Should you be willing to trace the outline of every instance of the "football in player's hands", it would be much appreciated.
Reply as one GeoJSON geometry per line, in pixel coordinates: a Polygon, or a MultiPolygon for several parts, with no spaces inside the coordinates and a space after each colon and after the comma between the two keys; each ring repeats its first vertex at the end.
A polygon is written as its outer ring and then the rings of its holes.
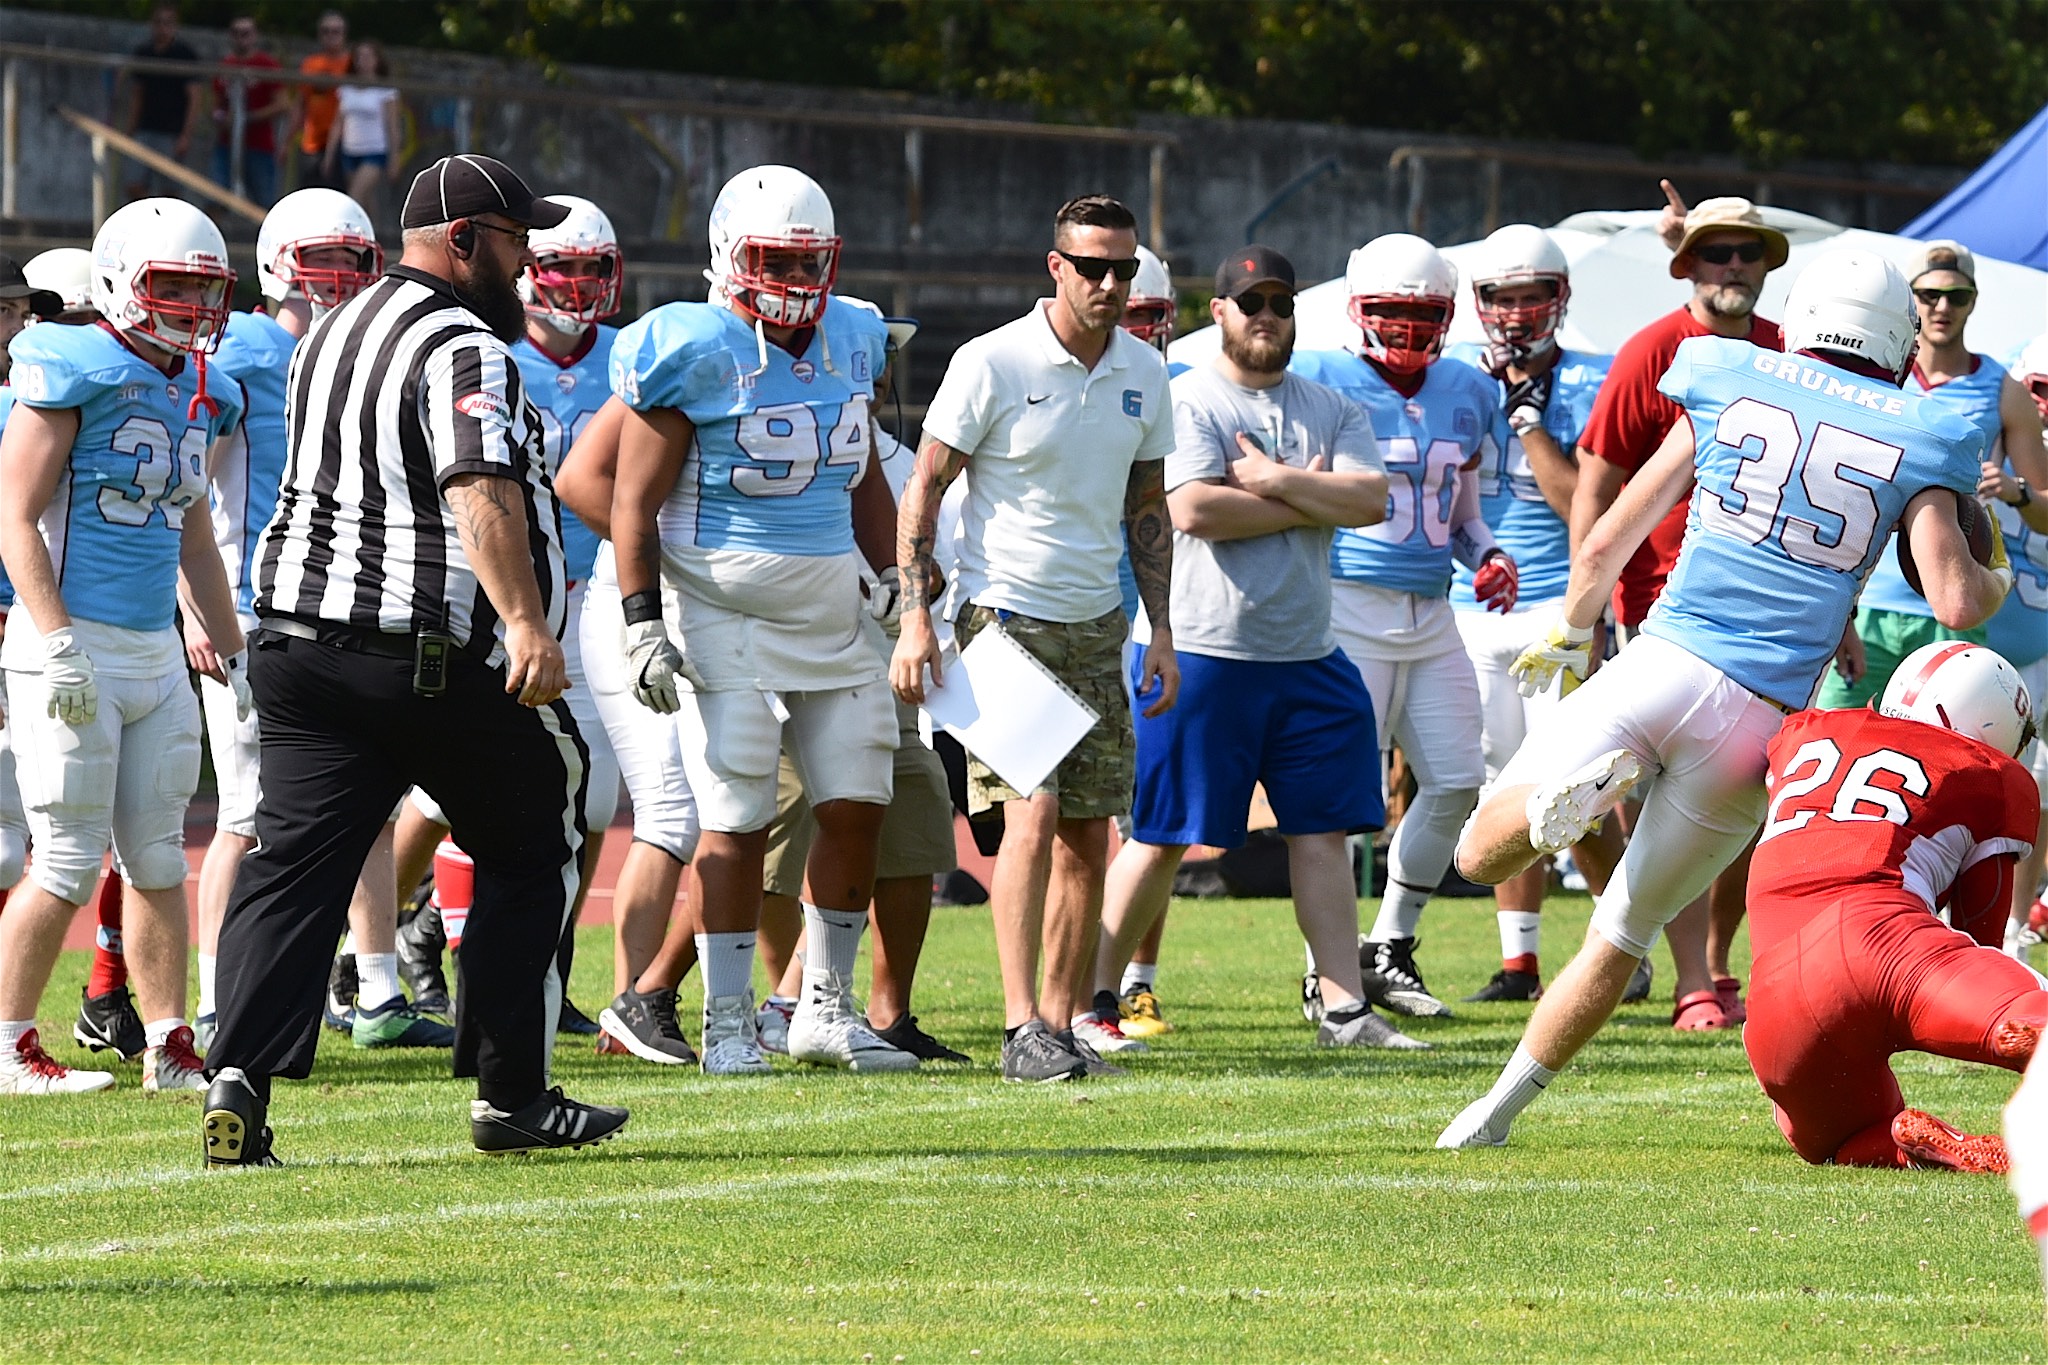
{"type": "MultiPolygon", "coordinates": [[[[1958,510],[1957,521],[1974,559],[1981,565],[1991,567],[1994,548],[1994,536],[1991,516],[1975,497],[1958,495],[1956,499],[1958,510]]],[[[1909,537],[1902,529],[1896,537],[1897,562],[1902,576],[1915,593],[1925,596],[1921,575],[1912,554],[1909,537]]]]}

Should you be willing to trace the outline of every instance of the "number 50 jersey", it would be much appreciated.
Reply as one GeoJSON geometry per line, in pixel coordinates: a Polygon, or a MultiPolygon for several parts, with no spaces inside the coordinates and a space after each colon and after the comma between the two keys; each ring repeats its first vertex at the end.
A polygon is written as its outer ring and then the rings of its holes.
{"type": "Polygon", "coordinates": [[[1793,709],[1804,708],[1839,641],[1858,594],[1910,499],[1928,487],[1973,497],[1986,437],[1976,426],[1942,405],[1807,356],[1764,351],[1740,340],[1699,336],[1682,342],[1658,388],[1683,407],[1694,432],[1696,476],[1680,558],[1642,630],[1684,648],[1756,694],[1793,709]]]}

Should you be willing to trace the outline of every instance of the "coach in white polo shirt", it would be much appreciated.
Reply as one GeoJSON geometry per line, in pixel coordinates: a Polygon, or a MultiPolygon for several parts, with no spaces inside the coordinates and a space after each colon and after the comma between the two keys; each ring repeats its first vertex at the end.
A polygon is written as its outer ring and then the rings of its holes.
{"type": "Polygon", "coordinates": [[[1132,566],[1152,630],[1139,673],[1139,699],[1151,716],[1171,708],[1179,687],[1170,624],[1171,529],[1164,496],[1164,461],[1174,444],[1164,358],[1118,326],[1138,263],[1135,219],[1125,206],[1105,196],[1085,196],[1061,206],[1047,263],[1057,291],[1022,318],[959,348],[925,418],[923,443],[899,508],[899,550],[905,607],[890,680],[904,701],[923,701],[925,669],[941,670],[928,604],[939,584],[934,559],[938,505],[946,487],[964,471],[968,482],[958,552],[956,637],[963,646],[985,627],[1003,629],[1094,709],[1101,719],[1036,791],[1017,793],[978,761],[970,765],[970,806],[977,811],[1001,804],[1006,825],[991,892],[1006,1003],[1003,1073],[1011,1081],[1050,1081],[1115,1071],[1071,1035],[1102,906],[1109,820],[1130,810],[1136,751],[1119,659],[1127,633],[1116,572],[1127,529],[1132,566]]]}

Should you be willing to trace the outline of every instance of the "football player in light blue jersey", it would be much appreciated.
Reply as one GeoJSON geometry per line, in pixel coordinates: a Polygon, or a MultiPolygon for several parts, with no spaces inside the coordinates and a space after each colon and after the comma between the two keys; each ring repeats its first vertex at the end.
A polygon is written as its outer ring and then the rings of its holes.
{"type": "MultiPolygon", "coordinates": [[[[1508,613],[1491,612],[1475,595],[1473,570],[1457,565],[1450,596],[1458,628],[1478,678],[1486,777],[1493,781],[1556,697],[1555,691],[1524,699],[1509,669],[1515,657],[1544,639],[1560,618],[1570,567],[1569,513],[1577,479],[1575,451],[1612,357],[1564,350],[1556,338],[1570,297],[1569,262],[1548,233],[1533,225],[1513,223],[1489,235],[1471,266],[1472,294],[1488,343],[1453,346],[1448,353],[1493,376],[1496,395],[1494,441],[1475,474],[1482,518],[1517,565],[1520,594],[1508,613]]],[[[1503,968],[1467,1001],[1532,1000],[1540,993],[1540,917],[1549,869],[1541,863],[1495,888],[1503,968]]],[[[1619,830],[1604,824],[1589,834],[1579,860],[1594,894],[1602,890],[1621,848],[1619,830]]]]}
{"type": "MultiPolygon", "coordinates": [[[[1990,496],[1992,509],[2004,536],[2015,574],[2014,590],[1988,625],[1990,646],[2018,667],[2031,697],[2048,698],[2048,534],[2043,533],[2036,510],[2044,507],[2036,483],[2013,474],[2009,440],[2007,464],[1979,492],[1990,496]]],[[[2029,921],[2048,866],[2048,744],[2038,739],[2021,761],[2029,763],[2042,795],[2043,817],[2034,846],[2016,870],[2012,919],[2007,938],[2008,951],[2022,952],[2020,934],[2030,931],[2037,935],[2041,926],[2029,921]]],[[[2048,423],[2048,334],[2033,340],[2015,358],[2010,374],[2035,409],[2036,427],[2048,423]]]]}
{"type": "MultiPolygon", "coordinates": [[[[1419,237],[1390,233],[1353,252],[1346,270],[1350,315],[1364,333],[1357,351],[1297,352],[1290,369],[1346,394],[1366,410],[1386,465],[1390,493],[1385,521],[1366,528],[1338,528],[1333,545],[1333,624],[1340,646],[1359,669],[1371,694],[1381,745],[1401,748],[1418,787],[1389,848],[1388,879],[1377,918],[1361,949],[1367,995],[1373,1003],[1410,1016],[1449,1016],[1450,1010],[1427,989],[1414,959],[1422,909],[1450,866],[1456,836],[1484,780],[1479,686],[1448,601],[1454,559],[1474,569],[1477,595],[1488,609],[1508,613],[1517,599],[1516,561],[1496,543],[1479,510],[1477,471],[1496,451],[1497,386],[1488,375],[1440,354],[1455,304],[1456,270],[1436,249],[1419,237]]],[[[1315,984],[1304,980],[1305,1010],[1321,997],[1315,984]]]]}
{"type": "MultiPolygon", "coordinates": [[[[868,409],[888,336],[880,317],[831,301],[841,247],[826,194],[805,174],[785,166],[744,170],[723,187],[711,214],[711,302],[666,304],[621,331],[611,354],[611,386],[632,410],[622,429],[611,522],[635,695],[655,711],[677,713],[684,760],[704,828],[690,882],[706,931],[697,944],[705,975],[704,1070],[715,1075],[764,1072],[750,977],[763,891],[767,829],[776,809],[777,750],[787,750],[804,782],[819,828],[810,859],[805,986],[788,1035],[792,1058],[864,1070],[911,1069],[918,1059],[881,1041],[859,1017],[850,983],[874,881],[879,824],[891,797],[897,723],[881,660],[856,626],[863,604],[856,545],[885,581],[881,599],[895,597],[894,503],[876,467],[868,409]]],[[[637,992],[673,989],[675,982],[642,975],[637,992]]]]}
{"type": "Polygon", "coordinates": [[[186,512],[205,496],[207,449],[240,419],[240,398],[231,387],[208,394],[204,355],[218,342],[234,278],[218,228],[183,201],[148,198],[110,215],[94,245],[94,301],[106,321],[89,327],[36,327],[11,345],[16,404],[0,442],[0,552],[19,597],[0,650],[18,776],[36,851],[34,866],[0,918],[0,1093],[77,1093],[111,1086],[111,1073],[70,1071],[41,1051],[34,1027],[35,1010],[75,909],[91,894],[110,841],[120,873],[148,907],[126,941],[146,1031],[145,1089],[205,1089],[202,1066],[185,1020],[186,910],[182,823],[199,770],[199,706],[186,680],[186,653],[174,623],[181,600],[216,648],[192,662],[233,685],[247,712],[240,628],[207,519],[186,512]]]}
{"type": "MultiPolygon", "coordinates": [[[[1938,620],[1960,630],[1988,620],[2014,582],[1996,535],[1989,568],[1975,563],[1958,524],[1959,502],[1976,492],[1983,432],[1925,398],[1899,392],[1915,349],[1912,297],[1900,270],[1875,254],[1844,247],[1819,256],[1794,282],[1787,303],[1783,356],[1718,336],[1683,341],[1659,386],[1687,415],[1587,535],[1575,556],[1562,622],[1514,665],[1528,691],[1586,676],[1594,627],[1624,563],[1673,505],[1691,490],[1686,534],[1677,564],[1638,638],[1560,705],[1492,785],[1459,842],[1460,869],[1494,884],[1577,839],[1641,781],[1643,806],[1621,865],[1598,901],[1584,947],[1538,1002],[1522,1042],[1492,1090],[1464,1110],[1437,1140],[1440,1148],[1504,1144],[1513,1120],[1604,1024],[1656,934],[1744,849],[1766,814],[1766,748],[1787,715],[1807,705],[1837,647],[1857,595],[1895,525],[1903,525],[1938,620]]],[[[1812,782],[1786,784],[1781,799],[1832,777],[1828,753],[1815,752],[1812,782]]],[[[1882,814],[1887,789],[1854,773],[1855,790],[1882,814]]]]}
{"type": "MultiPolygon", "coordinates": [[[[2044,453],[2037,410],[2023,388],[1991,357],[1970,352],[1965,332],[1977,298],[1976,265],[1970,249],[1953,241],[1933,241],[1922,246],[1905,268],[1919,318],[1919,349],[1907,389],[1957,413],[1985,432],[1988,452],[1978,490],[1981,497],[2004,500],[2022,523],[2048,533],[2048,502],[2034,499],[2032,489],[2048,484],[2048,453],[2044,453]]],[[[1815,704],[1831,708],[1861,706],[1882,693],[1899,662],[1925,644],[1952,638],[1985,643],[1985,628],[1956,632],[1935,621],[1927,601],[1905,581],[1894,554],[1881,557],[1860,599],[1854,626],[1867,666],[1854,684],[1831,671],[1815,704]]],[[[2018,571],[2019,550],[2008,542],[2018,571]]]]}

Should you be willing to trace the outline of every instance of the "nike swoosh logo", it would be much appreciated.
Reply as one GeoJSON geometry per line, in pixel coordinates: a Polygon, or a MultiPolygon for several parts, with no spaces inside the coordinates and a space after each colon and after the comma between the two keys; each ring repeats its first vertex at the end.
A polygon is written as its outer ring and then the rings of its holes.
{"type": "Polygon", "coordinates": [[[1612,780],[1611,774],[1597,781],[1592,789],[1596,792],[1602,791],[1612,780]]]}
{"type": "Polygon", "coordinates": [[[1053,395],[1042,395],[1030,396],[1028,395],[1026,399],[1027,405],[1035,405],[1048,399],[1053,395]]]}

